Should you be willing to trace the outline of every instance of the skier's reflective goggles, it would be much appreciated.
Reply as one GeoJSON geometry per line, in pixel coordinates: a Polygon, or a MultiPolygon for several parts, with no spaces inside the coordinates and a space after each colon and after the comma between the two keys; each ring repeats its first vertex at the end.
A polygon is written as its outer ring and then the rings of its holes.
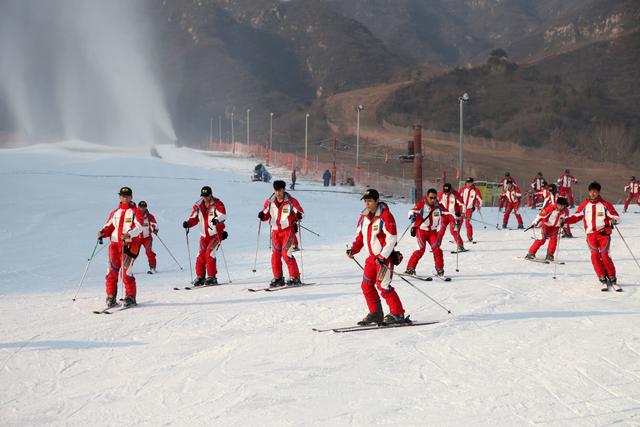
{"type": "Polygon", "coordinates": [[[146,202],[143,201],[139,203],[139,207],[146,208],[147,206],[146,202]]]}

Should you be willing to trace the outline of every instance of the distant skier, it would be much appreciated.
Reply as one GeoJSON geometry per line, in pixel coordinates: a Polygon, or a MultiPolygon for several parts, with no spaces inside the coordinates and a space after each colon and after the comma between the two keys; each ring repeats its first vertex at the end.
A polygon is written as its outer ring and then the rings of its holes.
{"type": "Polygon", "coordinates": [[[292,254],[294,245],[294,224],[303,218],[304,212],[299,202],[286,191],[286,182],[277,179],[273,183],[274,193],[265,202],[262,209],[258,214],[258,218],[262,221],[269,221],[271,228],[272,250],[271,264],[274,277],[270,283],[270,287],[285,286],[283,275],[282,264],[283,258],[287,266],[289,274],[288,286],[301,286],[300,274],[296,260],[292,254]]]}
{"type": "Polygon", "coordinates": [[[143,221],[142,225],[143,229],[142,234],[142,245],[145,249],[148,260],[149,266],[148,274],[156,273],[156,255],[153,251],[152,247],[153,239],[152,234],[157,234],[159,230],[156,219],[148,210],[146,201],[141,201],[138,203],[138,207],[143,217],[143,221]]]}
{"type": "Polygon", "coordinates": [[[520,188],[511,181],[507,181],[507,188],[505,192],[506,204],[505,211],[503,219],[503,228],[506,229],[508,224],[509,216],[513,210],[515,216],[518,223],[518,229],[524,229],[522,218],[519,212],[519,208],[521,204],[521,198],[522,196],[520,188]]]}
{"type": "Polygon", "coordinates": [[[323,183],[325,187],[328,187],[330,184],[331,177],[332,175],[328,168],[323,174],[322,179],[323,177],[323,183]]]}
{"type": "Polygon", "coordinates": [[[578,180],[570,174],[570,170],[565,168],[564,174],[561,175],[557,181],[559,188],[559,195],[567,198],[570,207],[573,208],[574,206],[574,196],[572,186],[578,182],[578,180]]]}
{"type": "Polygon", "coordinates": [[[295,167],[294,167],[291,174],[291,181],[290,188],[291,190],[295,190],[295,186],[297,178],[296,169],[295,167]]]}
{"type": "Polygon", "coordinates": [[[569,214],[567,207],[567,200],[562,197],[558,197],[555,204],[550,204],[540,212],[532,222],[533,228],[541,223],[541,234],[540,239],[535,240],[531,246],[525,258],[528,259],[535,259],[536,254],[540,247],[549,239],[549,243],[545,259],[548,261],[554,261],[554,256],[557,245],[559,233],[565,217],[569,214]]]}
{"type": "Polygon", "coordinates": [[[591,261],[596,274],[600,282],[604,285],[602,290],[606,291],[611,287],[616,288],[617,284],[616,271],[615,266],[609,254],[612,230],[619,220],[619,216],[612,204],[602,199],[600,195],[601,189],[601,185],[596,182],[592,182],[588,188],[588,197],[584,202],[579,205],[574,214],[567,218],[566,222],[570,224],[583,220],[585,231],[587,235],[587,244],[591,253],[591,261]]]}
{"type": "Polygon", "coordinates": [[[437,200],[437,193],[435,189],[429,189],[426,195],[419,201],[415,205],[409,212],[409,217],[414,223],[411,229],[411,235],[416,238],[417,248],[412,254],[408,262],[405,273],[415,275],[418,263],[424,254],[428,243],[432,251],[437,275],[444,278],[444,265],[443,254],[441,248],[441,236],[439,232],[442,222],[443,215],[452,217],[453,214],[443,209],[437,200]]]}
{"type": "Polygon", "coordinates": [[[473,227],[471,221],[473,213],[476,209],[480,212],[482,204],[481,192],[475,185],[474,178],[470,177],[467,180],[465,185],[462,190],[462,196],[464,211],[465,223],[467,238],[469,242],[473,242],[473,227]]]}
{"type": "Polygon", "coordinates": [[[499,199],[499,211],[501,211],[507,204],[506,194],[507,188],[507,184],[510,180],[515,185],[517,186],[517,183],[515,179],[511,177],[510,172],[506,171],[503,178],[500,182],[500,184],[502,188],[502,193],[499,199]]]}
{"type": "MultiPolygon", "coordinates": [[[[374,189],[368,189],[361,198],[364,202],[365,207],[361,214],[357,225],[355,238],[350,249],[346,251],[348,257],[352,258],[364,248],[367,254],[361,286],[369,311],[367,315],[357,324],[364,325],[384,322],[388,324],[401,323],[405,322],[404,309],[397,293],[391,285],[394,265],[398,265],[402,259],[400,253],[393,251],[397,241],[397,232],[395,220],[387,204],[379,200],[379,192],[374,189]],[[390,313],[383,317],[383,311],[378,290],[385,300],[389,308],[390,313]]],[[[433,199],[437,194],[434,189],[433,199]]]]}
{"type": "Polygon", "coordinates": [[[199,252],[195,263],[196,278],[193,283],[194,286],[212,286],[218,284],[217,275],[217,269],[216,252],[220,247],[221,241],[227,239],[228,234],[225,230],[226,209],[222,201],[212,195],[212,190],[210,186],[202,186],[200,194],[201,198],[194,204],[191,214],[188,220],[183,222],[183,228],[188,229],[200,223],[200,231],[199,252]]]}
{"type": "Polygon", "coordinates": [[[445,183],[443,186],[443,191],[438,194],[438,201],[442,209],[453,214],[442,217],[442,225],[439,231],[439,240],[442,241],[446,231],[448,226],[452,236],[457,245],[457,249],[460,251],[464,251],[464,245],[460,235],[462,215],[462,199],[459,193],[454,189],[450,183],[445,183]]]}
{"type": "Polygon", "coordinates": [[[122,280],[125,288],[124,307],[136,305],[136,280],[132,273],[133,264],[140,250],[141,240],[139,236],[143,230],[142,224],[144,220],[141,213],[132,201],[132,190],[128,187],[122,187],[119,192],[119,206],[110,213],[107,221],[103,227],[98,233],[98,239],[110,237],[109,254],[109,268],[105,279],[106,293],[106,307],[110,308],[118,305],[116,298],[119,272],[122,267],[122,280]]]}
{"type": "Polygon", "coordinates": [[[542,172],[538,172],[531,180],[531,196],[532,194],[530,206],[533,208],[535,208],[538,202],[544,200],[541,199],[539,194],[546,185],[546,181],[543,176],[542,172]]]}
{"type": "Polygon", "coordinates": [[[640,183],[636,180],[635,176],[631,176],[631,179],[627,183],[624,189],[624,191],[629,193],[625,201],[623,213],[626,213],[629,205],[632,201],[635,203],[640,204],[639,200],[638,200],[640,192],[640,183]]]}

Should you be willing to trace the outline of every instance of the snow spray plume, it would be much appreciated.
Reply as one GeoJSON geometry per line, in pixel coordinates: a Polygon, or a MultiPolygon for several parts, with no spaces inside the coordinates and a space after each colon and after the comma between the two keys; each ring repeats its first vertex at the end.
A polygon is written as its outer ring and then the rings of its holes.
{"type": "Polygon", "coordinates": [[[29,0],[3,0],[0,15],[0,97],[7,106],[15,128],[32,140],[81,139],[104,143],[146,145],[175,140],[175,133],[153,70],[159,68],[152,62],[153,48],[149,13],[142,13],[147,1],[113,0],[65,0],[51,1],[29,0]]]}

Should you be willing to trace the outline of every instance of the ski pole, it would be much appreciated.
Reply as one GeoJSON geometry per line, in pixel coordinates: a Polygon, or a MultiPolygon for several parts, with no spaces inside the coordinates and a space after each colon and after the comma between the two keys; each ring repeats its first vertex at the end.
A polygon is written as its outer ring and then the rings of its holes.
{"type": "Polygon", "coordinates": [[[412,226],[413,222],[411,222],[406,228],[398,240],[396,244],[396,245],[400,243],[400,242],[403,238],[411,226],[412,226]]]}
{"type": "MultiPolygon", "coordinates": [[[[485,226],[490,225],[488,226],[493,226],[493,224],[488,223],[484,221],[476,219],[472,217],[468,218],[472,221],[482,224],[483,224],[485,229],[488,228],[485,226]]],[[[481,215],[482,217],[482,214],[481,215]]]]}
{"type": "Polygon", "coordinates": [[[167,246],[160,237],[160,236],[156,234],[156,236],[161,243],[162,244],[181,270],[183,270],[182,266],[180,264],[171,252],[167,246]]]}
{"type": "Polygon", "coordinates": [[[627,243],[625,239],[617,226],[617,225],[614,224],[614,227],[620,236],[628,250],[635,262],[638,267],[640,268],[640,264],[633,253],[631,249],[627,243]]]}
{"type": "Polygon", "coordinates": [[[91,254],[87,260],[87,264],[86,265],[83,273],[80,280],[78,288],[72,300],[72,301],[76,301],[77,296],[82,286],[90,264],[96,253],[96,249],[98,245],[98,244],[102,243],[102,238],[97,238],[96,243],[91,254]]]}
{"type": "Polygon", "coordinates": [[[229,271],[228,266],[224,252],[221,242],[220,243],[220,249],[223,259],[225,265],[225,269],[227,273],[229,283],[232,283],[232,280],[231,280],[229,271]]]}
{"type": "Polygon", "coordinates": [[[191,283],[193,283],[193,270],[191,261],[190,248],[188,235],[189,233],[189,228],[187,228],[185,229],[186,233],[185,232],[186,239],[186,243],[187,247],[189,264],[190,270],[191,283]]]}
{"type": "MultiPolygon", "coordinates": [[[[459,252],[460,252],[459,248],[456,248],[456,272],[459,272],[459,252]]],[[[459,241],[461,241],[460,230],[461,229],[460,224],[457,224],[457,232],[459,241]]]]}
{"type": "Polygon", "coordinates": [[[304,278],[304,271],[303,254],[302,235],[302,228],[303,228],[301,224],[299,224],[300,226],[298,230],[299,247],[300,251],[301,265],[301,282],[304,278]]]}
{"type": "Polygon", "coordinates": [[[317,236],[320,237],[320,234],[319,234],[308,228],[300,224],[300,226],[303,230],[304,229],[317,236]]]}
{"type": "MultiPolygon", "coordinates": [[[[484,225],[484,229],[488,228],[487,227],[486,224],[487,224],[484,220],[483,214],[482,213],[482,209],[481,211],[479,207],[478,209],[478,214],[479,212],[481,219],[482,217],[482,222],[484,225]]],[[[470,219],[473,219],[471,216],[470,219]]]]}
{"type": "Polygon", "coordinates": [[[252,272],[256,274],[257,256],[258,256],[259,242],[261,229],[261,225],[262,221],[260,220],[259,219],[257,235],[256,249],[254,261],[254,264],[252,272]]]}
{"type": "Polygon", "coordinates": [[[561,226],[557,234],[556,252],[555,250],[556,256],[554,262],[554,273],[553,278],[555,281],[557,274],[557,268],[558,262],[557,255],[559,252],[559,247],[561,239],[561,232],[562,228],[561,226]]]}
{"type": "MultiPolygon", "coordinates": [[[[430,296],[404,277],[402,276],[397,276],[399,277],[419,292],[421,293],[428,298],[437,305],[446,311],[447,311],[448,314],[452,314],[452,312],[430,296]]],[[[364,267],[354,258],[351,259],[364,271],[364,267]]]]}
{"type": "Polygon", "coordinates": [[[124,290],[124,283],[125,275],[124,270],[125,270],[124,266],[124,262],[125,258],[124,253],[125,243],[123,238],[121,237],[122,241],[121,248],[121,264],[120,268],[121,268],[120,274],[121,278],[121,285],[120,300],[123,300],[124,290]]]}

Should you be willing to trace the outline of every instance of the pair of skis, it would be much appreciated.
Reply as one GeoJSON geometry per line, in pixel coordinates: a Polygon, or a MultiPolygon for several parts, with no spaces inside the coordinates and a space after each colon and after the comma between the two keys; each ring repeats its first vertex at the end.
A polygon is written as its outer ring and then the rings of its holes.
{"type": "Polygon", "coordinates": [[[275,287],[255,288],[249,288],[248,291],[251,292],[259,292],[263,291],[268,292],[274,292],[288,289],[292,289],[299,288],[301,287],[314,285],[316,283],[302,283],[298,285],[287,285],[275,287]]]}
{"type": "Polygon", "coordinates": [[[114,306],[106,308],[102,310],[94,310],[93,313],[96,314],[112,314],[116,312],[123,311],[137,306],[137,304],[133,305],[125,306],[118,304],[114,306]]]}
{"type": "Polygon", "coordinates": [[[173,290],[194,290],[198,289],[216,287],[228,284],[227,282],[223,282],[214,285],[210,285],[194,286],[193,285],[184,287],[185,288],[174,287],[173,290]]]}
{"type": "Polygon", "coordinates": [[[538,258],[529,259],[524,257],[516,257],[519,259],[523,259],[527,261],[538,263],[547,264],[554,264],[565,265],[565,262],[559,261],[552,261],[544,259],[538,258]]]}
{"type": "Polygon", "coordinates": [[[326,332],[343,333],[364,331],[388,329],[411,327],[424,326],[431,325],[439,323],[439,321],[410,321],[402,323],[386,324],[382,323],[380,324],[362,325],[343,327],[321,329],[317,328],[313,328],[312,330],[318,332],[326,332]]]}
{"type": "Polygon", "coordinates": [[[436,274],[432,276],[421,276],[395,272],[394,274],[400,276],[400,277],[411,278],[418,280],[429,282],[433,281],[434,276],[435,278],[445,282],[449,282],[452,280],[451,277],[445,276],[440,276],[436,274]]]}

